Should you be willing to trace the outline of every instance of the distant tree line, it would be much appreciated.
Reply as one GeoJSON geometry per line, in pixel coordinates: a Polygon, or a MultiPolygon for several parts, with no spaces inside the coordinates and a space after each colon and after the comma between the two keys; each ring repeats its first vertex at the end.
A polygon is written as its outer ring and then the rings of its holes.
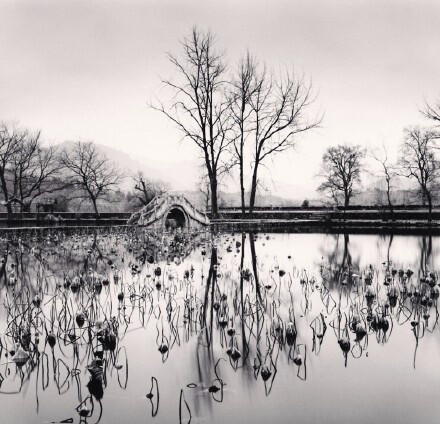
{"type": "Polygon", "coordinates": [[[118,203],[124,203],[130,211],[147,204],[156,194],[162,194],[167,187],[164,183],[147,179],[140,170],[131,176],[133,189],[128,193],[122,193],[119,189],[121,181],[128,176],[102,154],[93,142],[78,141],[70,148],[61,149],[43,143],[40,131],[33,132],[12,122],[0,122],[0,188],[1,202],[6,210],[8,219],[12,219],[14,211],[18,208],[21,213],[29,212],[34,204],[48,199],[56,199],[60,208],[67,208],[67,204],[75,205],[75,211],[84,204],[90,205],[96,216],[100,216],[99,205],[108,202],[113,203],[113,211],[118,203]]]}
{"type": "Polygon", "coordinates": [[[438,196],[440,189],[440,158],[439,154],[440,146],[440,100],[433,104],[426,103],[421,112],[431,122],[431,126],[414,126],[405,128],[399,150],[400,154],[396,163],[390,163],[387,150],[383,147],[381,153],[374,149],[370,152],[358,145],[343,144],[336,147],[328,147],[323,156],[321,171],[318,175],[322,182],[318,188],[319,192],[323,193],[337,205],[349,206],[351,199],[358,191],[362,173],[366,172],[365,159],[367,155],[380,164],[380,175],[383,180],[387,202],[390,212],[393,213],[393,198],[396,187],[395,182],[397,178],[405,178],[413,180],[417,185],[416,196],[420,202],[428,207],[430,220],[432,215],[433,201],[438,196]]]}

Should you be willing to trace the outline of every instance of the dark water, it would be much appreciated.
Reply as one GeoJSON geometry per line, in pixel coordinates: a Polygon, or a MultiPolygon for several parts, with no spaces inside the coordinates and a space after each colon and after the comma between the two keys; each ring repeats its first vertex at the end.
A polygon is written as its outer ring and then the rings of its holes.
{"type": "Polygon", "coordinates": [[[86,422],[91,423],[197,422],[234,423],[245,422],[316,423],[438,423],[440,408],[438,397],[440,386],[440,337],[437,308],[440,243],[439,237],[301,234],[224,234],[213,238],[208,234],[172,238],[157,234],[114,229],[108,233],[68,234],[61,233],[8,235],[0,242],[4,256],[0,276],[0,402],[2,423],[86,422]]]}

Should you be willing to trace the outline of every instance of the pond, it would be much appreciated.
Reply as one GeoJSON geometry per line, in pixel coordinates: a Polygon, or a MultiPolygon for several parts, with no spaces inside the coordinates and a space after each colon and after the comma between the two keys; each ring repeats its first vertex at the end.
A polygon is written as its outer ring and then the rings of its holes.
{"type": "Polygon", "coordinates": [[[438,320],[440,237],[418,236],[248,233],[222,234],[162,234],[139,229],[111,229],[23,232],[1,234],[0,303],[0,400],[2,423],[118,423],[122,422],[263,423],[382,423],[437,423],[440,415],[440,366],[440,336],[438,320]]]}

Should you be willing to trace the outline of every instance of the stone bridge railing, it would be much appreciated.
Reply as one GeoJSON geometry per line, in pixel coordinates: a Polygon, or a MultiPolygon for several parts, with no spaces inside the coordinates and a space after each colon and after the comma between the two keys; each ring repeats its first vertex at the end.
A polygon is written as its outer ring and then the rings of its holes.
{"type": "Polygon", "coordinates": [[[179,207],[184,210],[188,218],[202,225],[209,225],[209,219],[207,215],[199,211],[182,195],[169,195],[158,196],[153,199],[150,203],[137,212],[132,215],[128,221],[128,224],[136,224],[144,226],[149,226],[164,218],[173,207],[179,207]]]}

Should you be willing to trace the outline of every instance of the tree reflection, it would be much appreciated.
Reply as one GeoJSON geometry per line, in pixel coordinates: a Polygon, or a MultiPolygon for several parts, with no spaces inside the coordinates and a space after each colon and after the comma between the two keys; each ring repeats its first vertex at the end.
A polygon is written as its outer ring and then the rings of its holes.
{"type": "Polygon", "coordinates": [[[433,269],[432,256],[432,236],[431,235],[427,236],[422,236],[419,238],[420,248],[420,269],[424,274],[428,271],[433,269]]]}
{"type": "Polygon", "coordinates": [[[334,234],[330,236],[334,239],[334,245],[332,249],[326,250],[324,246],[321,249],[322,258],[321,267],[321,272],[323,277],[326,281],[326,288],[329,290],[337,290],[342,286],[348,286],[350,289],[356,281],[356,277],[359,267],[359,260],[358,258],[354,260],[350,249],[350,238],[349,234],[345,233],[343,235],[339,234],[334,234]],[[340,243],[341,235],[343,240],[343,244],[341,247],[340,243]]]}
{"type": "MultiPolygon", "coordinates": [[[[268,397],[282,376],[288,373],[300,380],[307,380],[307,368],[317,355],[337,354],[342,367],[366,355],[375,345],[385,346],[400,327],[411,330],[411,339],[401,337],[414,348],[413,366],[416,366],[417,349],[424,337],[437,329],[439,313],[437,305],[440,292],[437,273],[433,271],[432,237],[420,238],[420,269],[397,269],[390,260],[393,237],[389,237],[385,261],[362,269],[353,249],[349,235],[330,236],[334,243],[326,250],[322,249],[322,260],[316,272],[302,268],[290,258],[265,256],[264,243],[271,243],[271,237],[253,233],[227,234],[169,235],[145,233],[137,229],[110,232],[61,234],[42,237],[27,236],[13,237],[2,246],[5,250],[0,270],[4,311],[0,321],[2,332],[0,339],[0,393],[16,395],[28,390],[35,390],[38,411],[40,394],[54,385],[59,396],[72,391],[76,396],[73,408],[84,423],[104,421],[107,392],[129,390],[139,370],[129,373],[129,359],[141,354],[126,342],[131,331],[142,333],[161,366],[171,368],[178,351],[188,346],[189,355],[177,359],[193,364],[194,380],[178,388],[181,419],[212,413],[217,402],[228,402],[227,389],[234,384],[231,375],[238,372],[244,380],[243,387],[255,387],[268,397]],[[34,389],[29,386],[34,374],[37,382],[34,389]]],[[[162,405],[167,395],[160,377],[149,374],[144,398],[153,417],[159,415],[159,385],[162,405]]]]}

